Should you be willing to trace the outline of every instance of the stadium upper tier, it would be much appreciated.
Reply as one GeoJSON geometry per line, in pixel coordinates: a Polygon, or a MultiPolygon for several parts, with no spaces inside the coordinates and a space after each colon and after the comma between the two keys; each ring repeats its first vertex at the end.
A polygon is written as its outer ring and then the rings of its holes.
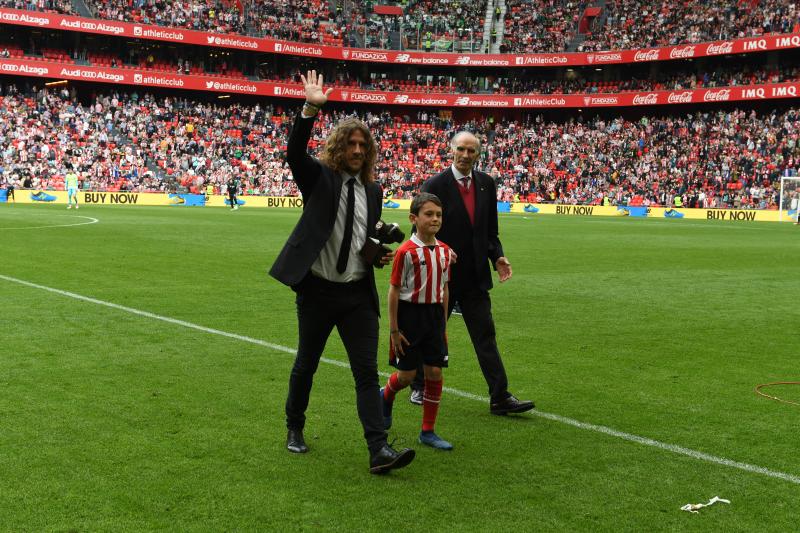
{"type": "MultiPolygon", "coordinates": [[[[599,9],[579,0],[495,0],[459,1],[406,0],[401,7],[359,2],[333,2],[322,0],[203,0],[172,2],[161,0],[84,0],[89,12],[97,18],[229,34],[238,34],[336,46],[437,51],[507,52],[532,53],[639,49],[644,48],[735,39],[775,33],[792,33],[800,31],[800,10],[795,0],[732,0],[711,3],[705,0],[667,1],[656,4],[642,0],[609,0],[599,9]]],[[[67,0],[0,0],[0,6],[75,14],[81,13],[67,0]]]]}
{"type": "MultiPolygon", "coordinates": [[[[711,88],[737,87],[800,82],[800,67],[789,65],[767,68],[760,68],[745,64],[726,64],[707,69],[689,70],[674,68],[652,73],[649,78],[641,79],[629,74],[623,79],[610,79],[590,70],[575,72],[561,79],[511,75],[504,73],[457,77],[443,75],[409,74],[404,78],[395,78],[374,68],[365,74],[360,69],[340,68],[328,84],[333,88],[393,93],[503,95],[575,95],[612,94],[711,88]]],[[[193,57],[177,57],[173,50],[152,48],[138,52],[129,49],[127,53],[96,52],[85,50],[70,51],[53,48],[39,48],[36,55],[28,53],[17,45],[0,42],[0,58],[21,59],[109,68],[112,72],[118,69],[132,69],[182,75],[210,76],[252,81],[252,77],[238,69],[232,61],[222,56],[198,54],[193,57]]],[[[292,86],[301,95],[300,71],[294,63],[283,65],[260,65],[259,80],[292,86]]]]}
{"type": "MultiPolygon", "coordinates": [[[[361,115],[380,144],[376,173],[384,189],[396,197],[412,196],[426,177],[450,164],[448,140],[459,129],[473,130],[484,141],[479,167],[496,177],[499,200],[545,201],[572,204],[598,204],[605,196],[622,205],[673,205],[675,195],[702,207],[775,208],[780,176],[800,173],[800,114],[795,107],[760,115],[753,111],[727,110],[669,117],[649,116],[633,121],[622,118],[547,122],[538,116],[527,123],[509,120],[458,123],[421,110],[413,117],[399,117],[386,112],[361,115]]],[[[84,187],[96,190],[164,191],[178,188],[201,193],[210,183],[218,191],[231,175],[240,178],[247,193],[282,196],[298,194],[283,155],[296,108],[213,104],[133,93],[101,95],[84,107],[66,90],[22,95],[9,85],[0,103],[0,149],[3,179],[14,179],[19,185],[39,189],[61,189],[68,168],[76,168],[85,180],[84,187]]],[[[320,117],[310,143],[312,152],[320,147],[331,128],[346,113],[325,113],[320,117]]]]}

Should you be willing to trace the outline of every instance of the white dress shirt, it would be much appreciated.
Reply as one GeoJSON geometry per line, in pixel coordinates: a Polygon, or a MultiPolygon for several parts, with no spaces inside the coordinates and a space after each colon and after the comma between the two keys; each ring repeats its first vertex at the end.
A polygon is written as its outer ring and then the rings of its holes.
{"type": "Polygon", "coordinates": [[[343,183],[335,223],[331,235],[310,269],[315,276],[334,282],[351,282],[360,280],[365,276],[368,268],[365,262],[359,254],[365,242],[367,233],[367,202],[366,191],[360,176],[353,176],[345,172],[341,172],[343,183]],[[347,210],[348,181],[355,180],[354,189],[354,208],[353,231],[348,261],[345,271],[340,274],[336,268],[344,232],[347,210]]]}
{"type": "Polygon", "coordinates": [[[470,173],[466,175],[462,174],[455,166],[456,165],[451,165],[451,169],[453,173],[455,178],[459,184],[463,185],[465,183],[461,180],[466,177],[469,178],[469,187],[471,187],[475,184],[470,170],[470,173]]]}

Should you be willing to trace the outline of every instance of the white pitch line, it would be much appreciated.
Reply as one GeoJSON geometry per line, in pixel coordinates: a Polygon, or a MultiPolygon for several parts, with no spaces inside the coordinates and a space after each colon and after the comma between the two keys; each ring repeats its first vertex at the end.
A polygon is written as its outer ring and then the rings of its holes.
{"type": "MultiPolygon", "coordinates": [[[[536,410],[530,414],[552,421],[617,438],[711,463],[729,467],[786,481],[800,485],[800,476],[773,470],[755,465],[736,461],[675,445],[666,443],[620,431],[604,426],[587,423],[559,415],[536,410]]],[[[75,293],[45,286],[0,274],[0,279],[10,282],[79,300],[176,325],[257,345],[289,354],[296,354],[296,350],[285,346],[246,336],[206,327],[189,322],[85,296],[75,293]]],[[[490,400],[486,397],[446,387],[443,389],[452,395],[485,403],[490,400]]],[[[322,362],[344,368],[349,368],[349,363],[323,357],[322,362]]],[[[381,372],[384,377],[390,374],[381,372]]]]}
{"type": "Polygon", "coordinates": [[[71,217],[87,219],[90,221],[71,224],[50,225],[44,226],[16,227],[8,228],[4,228],[0,227],[0,230],[12,230],[35,229],[53,228],[68,227],[86,225],[98,223],[100,220],[92,217],[76,215],[55,215],[53,216],[71,217]]]}

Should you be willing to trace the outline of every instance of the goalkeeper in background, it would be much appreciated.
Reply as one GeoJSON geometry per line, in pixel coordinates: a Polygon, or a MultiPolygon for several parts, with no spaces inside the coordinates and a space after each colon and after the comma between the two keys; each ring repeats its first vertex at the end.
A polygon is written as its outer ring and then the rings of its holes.
{"type": "Polygon", "coordinates": [[[68,196],[68,204],[67,209],[71,209],[74,201],[75,210],[79,208],[78,203],[78,187],[79,189],[78,177],[71,166],[65,177],[65,186],[68,196]]]}

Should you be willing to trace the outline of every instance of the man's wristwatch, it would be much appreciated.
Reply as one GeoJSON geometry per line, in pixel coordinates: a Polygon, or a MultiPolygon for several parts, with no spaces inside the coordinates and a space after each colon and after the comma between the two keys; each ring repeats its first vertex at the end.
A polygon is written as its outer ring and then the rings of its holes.
{"type": "Polygon", "coordinates": [[[302,113],[306,116],[310,117],[316,115],[320,111],[321,107],[306,101],[303,106],[302,113]]]}

